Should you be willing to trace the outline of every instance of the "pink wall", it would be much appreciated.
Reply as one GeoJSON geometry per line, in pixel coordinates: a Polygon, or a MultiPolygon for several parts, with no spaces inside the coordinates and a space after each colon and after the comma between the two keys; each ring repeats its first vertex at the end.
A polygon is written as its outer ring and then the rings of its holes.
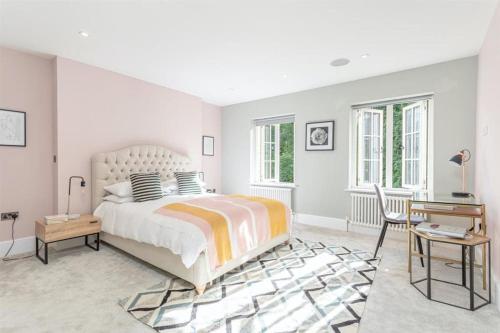
{"type": "Polygon", "coordinates": [[[493,18],[479,55],[477,108],[476,135],[477,166],[476,171],[476,190],[487,206],[488,232],[493,238],[492,244],[493,264],[495,274],[498,280],[500,276],[500,175],[499,171],[500,159],[498,152],[498,144],[500,140],[500,101],[498,97],[500,90],[500,5],[493,18]]]}
{"type": "MultiPolygon", "coordinates": [[[[54,94],[53,83],[53,59],[44,58],[3,48],[0,48],[0,108],[22,111],[27,112],[27,147],[0,147],[0,212],[11,211],[20,211],[20,218],[16,224],[15,233],[16,239],[34,235],[34,220],[53,211],[53,175],[52,171],[54,94]]],[[[0,222],[0,241],[10,240],[10,223],[0,222]]]]}
{"type": "MultiPolygon", "coordinates": [[[[201,139],[204,129],[219,137],[220,129],[220,110],[216,107],[203,103],[200,98],[109,71],[62,58],[57,58],[57,105],[58,205],[58,212],[64,212],[67,200],[67,178],[72,175],[82,175],[90,184],[91,176],[90,158],[93,154],[117,149],[134,144],[162,144],[192,158],[194,169],[202,170],[201,139]]],[[[80,191],[79,187],[75,185],[75,195],[72,199],[73,212],[91,212],[90,190],[80,191]]],[[[216,171],[219,167],[217,159],[203,164],[210,176],[210,181],[219,184],[220,180],[216,171]]]]}
{"type": "MultiPolygon", "coordinates": [[[[209,186],[220,189],[220,108],[203,102],[200,98],[109,71],[62,58],[51,59],[0,48],[0,108],[27,111],[27,128],[28,144],[26,148],[0,147],[0,211],[20,210],[21,217],[16,227],[16,238],[34,236],[33,220],[45,215],[65,212],[67,200],[67,182],[70,175],[82,175],[91,185],[91,156],[97,152],[110,151],[134,144],[161,144],[191,157],[195,169],[205,171],[209,186]],[[201,157],[201,138],[203,134],[215,136],[216,157],[201,157]],[[57,164],[52,162],[53,154],[57,154],[57,164]]],[[[91,212],[90,188],[82,190],[75,181],[72,193],[72,212],[91,212]]],[[[10,223],[0,223],[0,241],[10,239],[10,223]]]]}
{"type": "Polygon", "coordinates": [[[205,103],[203,103],[203,111],[202,116],[203,128],[202,126],[203,135],[213,136],[215,141],[214,150],[214,156],[202,156],[202,169],[205,175],[205,180],[209,188],[215,188],[219,194],[221,190],[221,111],[220,107],[205,103]]]}

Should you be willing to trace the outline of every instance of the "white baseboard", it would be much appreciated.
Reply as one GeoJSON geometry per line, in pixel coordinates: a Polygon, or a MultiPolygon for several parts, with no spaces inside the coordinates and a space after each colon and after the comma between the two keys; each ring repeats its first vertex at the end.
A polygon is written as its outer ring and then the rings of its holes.
{"type": "Polygon", "coordinates": [[[296,213],[294,216],[294,222],[297,223],[322,227],[346,231],[346,227],[347,225],[346,220],[337,218],[327,217],[308,214],[296,213]]]}
{"type": "MultiPolygon", "coordinates": [[[[9,255],[9,256],[27,253],[35,251],[35,236],[28,236],[30,237],[18,238],[16,239],[13,247],[9,255]]],[[[12,242],[9,240],[0,242],[0,256],[3,257],[11,245],[12,242]]]]}
{"type": "MultiPolygon", "coordinates": [[[[346,219],[337,218],[320,216],[316,215],[296,213],[295,216],[294,223],[298,223],[308,225],[310,225],[348,232],[353,232],[370,235],[376,236],[380,235],[381,228],[375,228],[356,224],[348,223],[346,219]]],[[[406,234],[402,232],[387,230],[387,237],[396,239],[406,240],[406,234]]]]}
{"type": "Polygon", "coordinates": [[[492,294],[493,300],[492,298],[492,303],[496,305],[497,310],[500,311],[500,278],[499,278],[494,274],[492,272],[492,294]]]}

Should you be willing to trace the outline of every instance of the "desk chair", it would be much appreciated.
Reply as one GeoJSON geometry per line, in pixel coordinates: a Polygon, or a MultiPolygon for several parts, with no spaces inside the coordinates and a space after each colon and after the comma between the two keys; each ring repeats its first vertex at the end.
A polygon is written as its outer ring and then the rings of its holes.
{"type": "MultiPolygon", "coordinates": [[[[374,186],[378,201],[380,211],[383,222],[383,225],[376,248],[375,252],[374,257],[376,257],[379,249],[382,245],[384,240],[388,225],[406,225],[407,221],[407,215],[403,213],[389,212],[386,205],[387,203],[384,191],[380,187],[377,183],[374,186]]],[[[425,221],[424,217],[417,215],[411,215],[410,220],[411,226],[415,226],[425,221]]],[[[421,238],[418,236],[416,236],[419,253],[423,255],[423,250],[421,238]]],[[[420,257],[422,267],[424,267],[424,262],[422,257],[420,257]]]]}

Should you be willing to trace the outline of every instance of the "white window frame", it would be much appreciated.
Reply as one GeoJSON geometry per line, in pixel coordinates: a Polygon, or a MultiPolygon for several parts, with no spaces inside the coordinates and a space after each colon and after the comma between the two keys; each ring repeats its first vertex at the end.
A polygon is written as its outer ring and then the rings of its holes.
{"type": "MultiPolygon", "coordinates": [[[[427,181],[427,167],[426,163],[419,163],[419,167],[418,182],[415,182],[416,184],[406,182],[406,175],[407,163],[425,161],[427,154],[427,125],[427,101],[418,101],[403,108],[402,113],[402,140],[403,144],[402,157],[402,187],[409,189],[425,189],[427,181]],[[416,131],[414,127],[416,118],[414,113],[417,106],[420,113],[419,131],[416,131]],[[407,133],[407,111],[412,112],[411,126],[411,131],[407,133]],[[418,156],[415,156],[414,151],[415,147],[414,144],[417,133],[419,136],[418,140],[419,150],[418,156]],[[408,136],[411,138],[411,143],[406,142],[408,136]],[[408,157],[408,152],[410,152],[412,156],[408,157]]],[[[413,169],[413,164],[410,164],[410,169],[413,169]]],[[[413,178],[417,175],[413,175],[413,178]]]]}
{"type": "MultiPolygon", "coordinates": [[[[360,109],[357,116],[358,120],[358,173],[358,186],[365,187],[370,186],[374,183],[367,181],[364,177],[364,167],[366,162],[371,163],[375,163],[378,159],[379,171],[378,177],[379,181],[378,184],[381,184],[383,177],[383,162],[382,158],[383,148],[383,111],[375,109],[360,109]],[[365,128],[364,123],[364,116],[367,114],[372,115],[376,114],[379,116],[378,141],[376,135],[374,135],[375,128],[373,118],[371,122],[371,134],[367,134],[364,132],[365,128]],[[372,151],[368,159],[365,158],[365,148],[364,142],[367,137],[371,138],[370,142],[371,144],[370,150],[372,151]],[[373,154],[378,155],[378,158],[374,158],[373,154]],[[373,145],[378,143],[374,148],[373,145]]],[[[374,175],[372,173],[369,178],[372,179],[374,175]]]]}
{"type": "Polygon", "coordinates": [[[261,143],[260,151],[258,159],[259,166],[260,172],[259,177],[260,181],[265,182],[279,182],[280,176],[279,168],[280,166],[280,124],[270,124],[266,125],[257,127],[261,130],[260,137],[265,139],[261,143]],[[269,128],[269,138],[275,140],[266,141],[266,128],[269,128]],[[270,159],[266,159],[266,147],[269,147],[270,152],[269,155],[270,159]],[[274,144],[274,156],[271,156],[272,147],[274,144]],[[271,177],[272,173],[273,165],[274,163],[274,177],[271,177]],[[272,138],[272,130],[274,127],[274,138],[272,138]],[[266,171],[268,172],[270,177],[266,177],[266,171]],[[266,163],[268,166],[268,170],[266,170],[266,163]],[[265,169],[260,169],[261,165],[265,169]]]}
{"type": "Polygon", "coordinates": [[[386,154],[385,160],[386,164],[386,169],[385,186],[386,190],[392,191],[397,193],[432,192],[434,188],[434,107],[433,92],[421,94],[387,98],[383,100],[368,101],[353,104],[350,109],[349,124],[350,131],[349,140],[349,178],[347,191],[358,190],[368,190],[373,191],[373,186],[369,185],[361,186],[358,181],[358,131],[358,110],[365,108],[372,108],[376,106],[386,106],[386,133],[385,149],[392,152],[393,142],[392,142],[393,112],[392,105],[397,104],[420,100],[426,102],[427,112],[425,113],[427,125],[425,134],[427,141],[424,146],[427,161],[425,170],[426,174],[424,178],[425,182],[423,189],[414,188],[392,188],[392,154],[386,154]]]}
{"type": "MultiPolygon", "coordinates": [[[[260,184],[276,186],[295,186],[295,183],[284,182],[280,182],[280,124],[291,123],[293,124],[293,151],[293,178],[295,182],[296,164],[295,165],[296,156],[296,140],[295,115],[283,115],[267,118],[257,119],[253,121],[253,125],[250,132],[251,149],[250,150],[251,155],[250,158],[251,167],[250,174],[250,184],[258,185],[260,184]],[[265,141],[265,126],[275,126],[275,139],[274,160],[275,176],[269,178],[265,177],[265,145],[269,143],[265,141]]],[[[269,163],[269,174],[271,174],[271,166],[269,163]]]]}

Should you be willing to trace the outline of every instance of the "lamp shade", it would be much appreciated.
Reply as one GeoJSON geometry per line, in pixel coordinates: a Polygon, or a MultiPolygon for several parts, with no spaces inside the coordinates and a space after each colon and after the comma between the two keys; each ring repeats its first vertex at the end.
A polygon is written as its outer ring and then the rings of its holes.
{"type": "Polygon", "coordinates": [[[458,153],[460,154],[457,154],[452,157],[451,157],[449,161],[455,163],[460,166],[462,165],[463,161],[463,153],[458,153]]]}

